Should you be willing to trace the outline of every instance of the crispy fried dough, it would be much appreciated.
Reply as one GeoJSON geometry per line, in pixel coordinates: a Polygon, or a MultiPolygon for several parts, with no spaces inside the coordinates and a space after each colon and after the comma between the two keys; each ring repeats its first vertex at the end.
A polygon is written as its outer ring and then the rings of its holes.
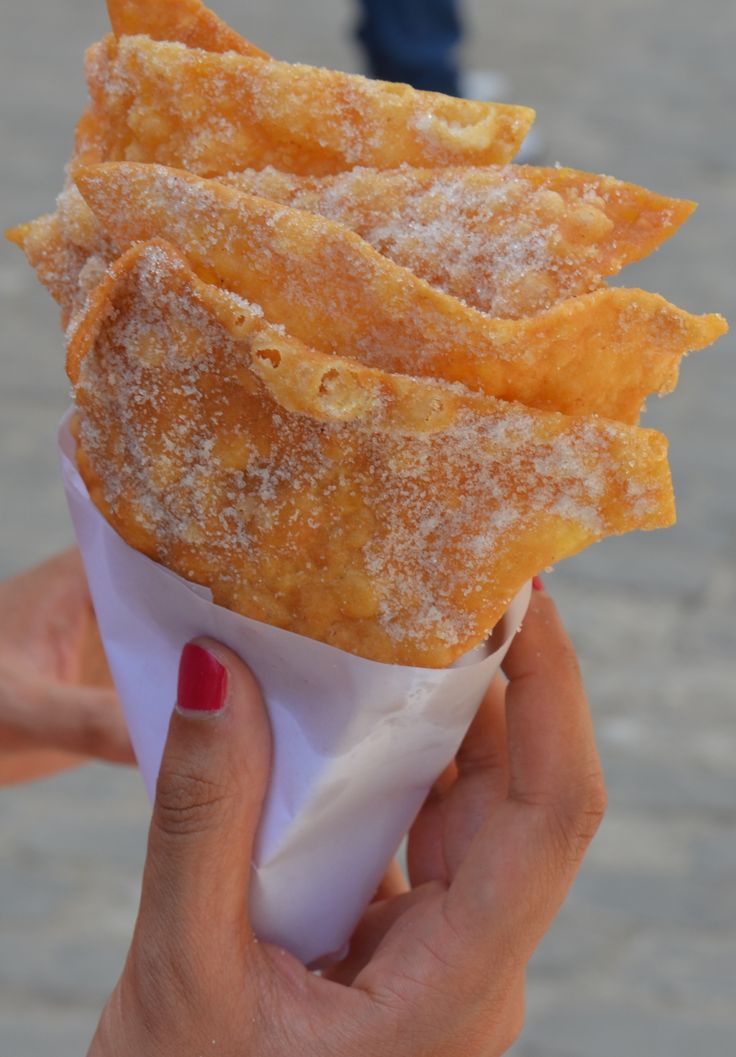
{"type": "Polygon", "coordinates": [[[268,59],[269,55],[238,34],[198,0],[106,0],[110,21],[116,37],[144,34],[158,41],[175,41],[190,47],[216,52],[233,51],[242,54],[268,59]]]}
{"type": "Polygon", "coordinates": [[[352,232],[324,218],[247,195],[178,170],[133,163],[109,163],[76,171],[76,182],[103,229],[124,248],[134,241],[163,237],[183,250],[199,275],[259,304],[267,317],[309,345],[385,370],[456,381],[498,397],[571,414],[595,413],[629,422],[636,421],[648,393],[670,391],[675,385],[682,354],[712,342],[726,327],[720,316],[693,316],[642,290],[606,289],[566,301],[541,315],[517,321],[492,319],[443,293],[381,255],[352,232]]]}
{"type": "Polygon", "coordinates": [[[535,117],[529,108],[462,100],[334,71],[228,53],[218,54],[139,36],[116,39],[111,36],[87,52],[87,77],[98,133],[104,141],[104,158],[159,162],[182,167],[203,175],[271,164],[280,169],[305,174],[329,174],[365,164],[387,169],[405,162],[426,166],[503,163],[512,159],[535,117]]]}
{"type": "Polygon", "coordinates": [[[329,177],[303,177],[269,168],[229,174],[218,179],[236,189],[325,216],[355,231],[377,250],[439,288],[498,318],[516,318],[539,313],[560,301],[598,288],[602,277],[616,274],[622,267],[649,254],[674,233],[695,208],[694,203],[668,198],[612,178],[566,169],[509,165],[504,167],[425,169],[406,166],[385,172],[363,167],[329,177]]]}
{"type": "MultiPolygon", "coordinates": [[[[74,314],[84,305],[90,287],[85,283],[85,278],[94,268],[97,255],[74,243],[65,232],[59,214],[47,214],[6,232],[6,237],[21,248],[41,281],[61,307],[62,326],[66,328],[74,314]]],[[[106,260],[102,266],[102,272],[107,265],[106,260]]]]}
{"type": "MultiPolygon", "coordinates": [[[[421,169],[405,166],[397,170],[358,169],[332,177],[302,177],[268,168],[231,174],[217,179],[239,190],[319,214],[351,228],[384,254],[429,282],[497,318],[519,318],[544,311],[560,301],[598,287],[601,276],[615,273],[625,264],[644,256],[672,234],[693,210],[693,203],[664,197],[612,178],[557,168],[540,169],[524,166],[476,168],[421,169]]],[[[57,200],[62,229],[74,243],[100,255],[99,236],[86,206],[72,184],[57,200]]]]}
{"type": "Polygon", "coordinates": [[[72,164],[94,164],[107,160],[103,125],[90,107],[82,113],[75,129],[74,151],[72,158],[72,164]]]}
{"type": "Polygon", "coordinates": [[[437,383],[389,375],[310,350],[266,323],[256,308],[195,278],[177,252],[162,243],[133,247],[93,293],[87,314],[71,339],[69,365],[80,413],[78,463],[94,501],[125,540],[186,577],[211,587],[218,604],[379,661],[435,667],[447,665],[482,639],[532,572],[610,533],[670,524],[674,514],[664,438],[660,434],[608,422],[538,412],[437,383]]]}
{"type": "MultiPolygon", "coordinates": [[[[178,42],[187,46],[214,52],[232,51],[244,55],[266,59],[271,58],[268,54],[238,34],[198,0],[137,0],[108,0],[107,5],[111,24],[116,37],[143,34],[155,40],[178,42]]],[[[81,116],[76,128],[74,157],[76,161],[88,164],[105,161],[104,124],[91,108],[81,116]]]]}
{"type": "Polygon", "coordinates": [[[60,306],[62,327],[66,330],[84,306],[89,294],[112,262],[120,253],[117,244],[106,237],[75,185],[70,183],[57,198],[57,213],[45,215],[6,231],[6,237],[21,248],[40,280],[60,306]]]}

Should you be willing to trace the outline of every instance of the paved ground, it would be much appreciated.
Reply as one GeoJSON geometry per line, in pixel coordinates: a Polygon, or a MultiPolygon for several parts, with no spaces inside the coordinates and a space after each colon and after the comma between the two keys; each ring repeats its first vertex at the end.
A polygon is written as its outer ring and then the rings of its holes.
{"type": "MultiPolygon", "coordinates": [[[[670,433],[681,520],[673,531],[603,544],[550,578],[583,658],[610,787],[610,813],[571,898],[531,967],[528,1026],[514,1057],[731,1057],[736,1049],[736,808],[734,688],[736,684],[736,466],[733,459],[736,374],[733,337],[686,364],[679,393],[652,408],[647,420],[670,433]]],[[[474,24],[466,54],[471,65],[501,64],[515,81],[517,100],[537,105],[550,160],[611,173],[701,201],[701,209],[675,243],[629,273],[626,281],[660,291],[691,310],[718,309],[736,319],[733,293],[736,172],[732,60],[736,45],[736,11],[731,0],[650,0],[646,5],[630,0],[499,0],[491,5],[477,1],[468,7],[474,24]]],[[[54,780],[0,794],[0,1052],[11,1057],[79,1057],[121,964],[134,911],[146,823],[146,804],[135,774],[94,766],[54,780]]],[[[70,537],[52,447],[55,424],[67,401],[56,315],[17,254],[0,248],[3,366],[0,394],[0,576],[53,551],[70,537]]],[[[0,12],[0,214],[6,223],[50,209],[82,96],[81,48],[104,30],[103,0],[26,0],[0,12]]],[[[345,34],[352,14],[346,0],[228,2],[219,10],[254,39],[282,57],[357,68],[345,34]]]]}

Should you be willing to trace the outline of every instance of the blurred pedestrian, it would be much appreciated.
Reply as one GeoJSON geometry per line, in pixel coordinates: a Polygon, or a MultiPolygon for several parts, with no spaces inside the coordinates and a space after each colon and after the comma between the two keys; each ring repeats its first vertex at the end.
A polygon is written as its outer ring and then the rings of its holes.
{"type": "MultiPolygon", "coordinates": [[[[509,80],[502,72],[490,69],[462,70],[459,65],[459,51],[465,28],[459,0],[360,0],[361,13],[356,35],[365,53],[367,71],[371,77],[383,80],[406,83],[417,89],[484,101],[505,102],[510,100],[512,92],[509,80]]],[[[542,143],[536,130],[531,130],[515,160],[526,163],[539,161],[542,153],[542,143]]]]}
{"type": "Polygon", "coordinates": [[[362,15],[357,32],[358,39],[364,47],[370,76],[383,80],[407,83],[418,89],[439,92],[456,96],[460,95],[460,87],[457,52],[462,33],[462,24],[457,0],[361,0],[362,15]]]}

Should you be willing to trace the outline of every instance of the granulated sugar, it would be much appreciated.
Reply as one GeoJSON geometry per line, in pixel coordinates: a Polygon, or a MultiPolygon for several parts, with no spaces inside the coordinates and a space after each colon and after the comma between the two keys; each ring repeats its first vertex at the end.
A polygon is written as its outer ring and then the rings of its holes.
{"type": "Polygon", "coordinates": [[[324,218],[285,207],[167,167],[121,163],[87,168],[77,174],[78,185],[102,227],[124,245],[160,236],[180,247],[200,273],[262,307],[267,319],[282,323],[288,332],[312,347],[387,370],[458,381],[496,396],[569,413],[594,412],[631,422],[637,420],[644,398],[651,392],[667,392],[675,383],[681,354],[710,341],[721,319],[691,316],[653,294],[612,288],[565,301],[543,314],[518,320],[494,319],[445,294],[385,258],[350,231],[324,218]]]}
{"type": "Polygon", "coordinates": [[[131,250],[98,308],[97,326],[70,350],[72,362],[81,362],[76,395],[81,410],[80,465],[93,498],[126,539],[183,575],[211,587],[220,604],[374,658],[409,663],[445,664],[483,638],[525,579],[535,570],[609,533],[634,527],[624,496],[631,480],[640,482],[636,526],[655,526],[670,516],[671,503],[664,445],[657,434],[611,423],[546,414],[472,394],[458,386],[382,374],[309,351],[275,350],[271,360],[255,351],[255,337],[268,327],[257,308],[195,280],[180,257],[160,245],[131,250]],[[302,388],[299,369],[311,367],[380,397],[351,405],[350,420],[329,418],[329,389],[302,388]],[[279,400],[290,388],[304,410],[292,411],[279,400]]]}
{"type": "Polygon", "coordinates": [[[160,162],[180,166],[205,175],[253,165],[273,164],[285,170],[320,173],[336,172],[357,164],[398,165],[404,161],[438,165],[465,162],[484,164],[511,161],[534,116],[527,108],[455,99],[339,72],[228,53],[216,54],[138,36],[107,39],[90,50],[88,82],[107,158],[160,162]]]}
{"type": "Polygon", "coordinates": [[[543,311],[562,300],[597,288],[603,278],[643,255],[675,228],[689,212],[689,203],[675,202],[608,177],[514,165],[493,167],[424,169],[407,166],[387,171],[364,168],[321,178],[282,173],[270,167],[228,174],[217,178],[233,187],[327,217],[350,228],[384,254],[436,286],[495,317],[518,318],[543,311]]]}

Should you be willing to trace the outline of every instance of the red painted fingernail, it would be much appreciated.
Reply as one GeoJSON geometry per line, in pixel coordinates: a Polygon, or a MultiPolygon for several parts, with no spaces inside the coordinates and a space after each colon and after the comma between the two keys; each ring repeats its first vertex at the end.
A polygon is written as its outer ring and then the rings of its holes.
{"type": "Polygon", "coordinates": [[[532,586],[533,590],[538,591],[544,591],[544,584],[540,576],[537,575],[532,578],[532,586]]]}
{"type": "Polygon", "coordinates": [[[197,712],[216,712],[222,709],[225,702],[228,680],[226,668],[219,662],[213,654],[195,643],[188,643],[183,649],[180,661],[178,682],[177,705],[178,710],[197,712]]]}

